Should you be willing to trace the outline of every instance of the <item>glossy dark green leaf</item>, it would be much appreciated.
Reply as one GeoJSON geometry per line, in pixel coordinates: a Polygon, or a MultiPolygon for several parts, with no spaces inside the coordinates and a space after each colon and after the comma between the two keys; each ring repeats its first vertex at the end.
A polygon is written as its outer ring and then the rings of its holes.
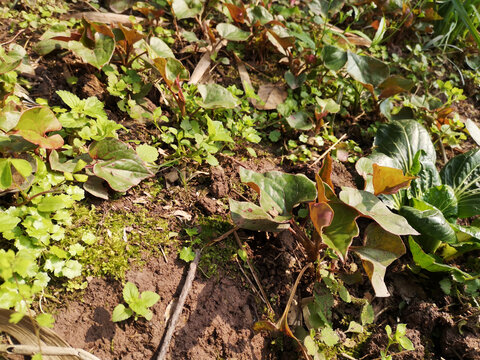
{"type": "Polygon", "coordinates": [[[403,120],[401,121],[393,121],[386,124],[382,124],[378,129],[374,142],[374,150],[373,154],[383,154],[391,159],[389,164],[384,164],[376,161],[375,156],[371,156],[373,161],[384,166],[392,166],[403,170],[409,174],[413,166],[415,155],[421,150],[425,151],[420,160],[422,163],[425,161],[435,164],[436,160],[436,152],[427,130],[415,120],[403,120]]]}
{"type": "Polygon", "coordinates": [[[449,243],[456,243],[456,236],[454,231],[445,218],[440,210],[425,202],[420,200],[413,199],[414,207],[408,206],[401,207],[399,213],[406,218],[411,226],[421,234],[415,238],[426,252],[434,252],[442,242],[449,243]]]}
{"type": "Polygon", "coordinates": [[[454,192],[453,188],[448,185],[441,185],[430,188],[424,195],[423,200],[432,205],[441,211],[446,219],[451,219],[455,221],[457,217],[458,211],[458,202],[454,192]]]}
{"type": "Polygon", "coordinates": [[[389,75],[389,69],[388,65],[377,59],[372,57],[360,55],[355,54],[349,51],[347,54],[348,61],[347,59],[346,69],[347,73],[355,79],[363,84],[370,84],[376,87],[386,80],[389,75]]]}
{"type": "Polygon", "coordinates": [[[463,218],[480,215],[480,149],[475,149],[463,154],[458,155],[450,160],[441,171],[440,175],[443,183],[451,186],[454,190],[458,203],[458,217],[463,218]]]}

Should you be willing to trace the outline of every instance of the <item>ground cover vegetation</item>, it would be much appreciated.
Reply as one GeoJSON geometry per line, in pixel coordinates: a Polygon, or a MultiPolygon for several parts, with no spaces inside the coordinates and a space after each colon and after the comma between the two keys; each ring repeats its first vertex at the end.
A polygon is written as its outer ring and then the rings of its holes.
{"type": "MultiPolygon", "coordinates": [[[[135,270],[163,261],[174,261],[180,278],[185,264],[200,261],[198,278],[205,282],[230,287],[224,277],[237,280],[234,292],[253,294],[256,317],[245,315],[250,304],[235,310],[265,342],[257,353],[244,353],[232,344],[207,342],[201,356],[191,350],[202,335],[194,331],[195,344],[172,350],[171,358],[360,359],[479,359],[480,231],[480,136],[478,107],[480,80],[480,1],[387,0],[381,1],[320,0],[305,1],[129,0],[19,0],[0,4],[0,279],[0,358],[14,352],[52,360],[64,350],[72,359],[87,356],[81,349],[65,350],[68,344],[46,328],[62,329],[63,304],[81,303],[100,279],[115,290],[104,300],[111,336],[108,346],[90,346],[91,351],[113,359],[154,357],[172,312],[174,291],[135,279],[135,270]],[[148,328],[155,343],[140,356],[127,345],[114,342],[115,330],[138,333],[165,316],[160,333],[148,328]]],[[[166,281],[157,263],[155,282],[166,281]]],[[[253,334],[237,341],[253,344],[253,334]]],[[[239,300],[223,299],[232,308],[239,300]]],[[[177,337],[189,338],[187,329],[177,337]]]]}

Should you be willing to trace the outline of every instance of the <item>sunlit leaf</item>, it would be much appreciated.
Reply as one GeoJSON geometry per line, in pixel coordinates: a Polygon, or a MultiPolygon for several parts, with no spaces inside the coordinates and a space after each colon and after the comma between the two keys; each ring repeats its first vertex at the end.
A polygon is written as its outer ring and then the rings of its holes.
{"type": "Polygon", "coordinates": [[[470,135],[475,142],[480,146],[480,128],[476,125],[477,124],[470,119],[467,119],[465,125],[470,135]]]}
{"type": "Polygon", "coordinates": [[[413,257],[414,262],[419,266],[424,269],[431,272],[443,272],[452,273],[459,277],[467,278],[471,276],[470,275],[453,266],[442,263],[441,259],[433,255],[425,253],[420,246],[410,235],[409,240],[409,247],[413,257]]]}
{"type": "Polygon", "coordinates": [[[444,184],[451,186],[454,190],[458,203],[458,218],[466,218],[480,214],[480,149],[473,149],[468,152],[458,155],[451,159],[440,172],[441,179],[444,184]]]}
{"type": "Polygon", "coordinates": [[[421,235],[415,238],[427,252],[434,252],[442,242],[451,243],[455,243],[457,239],[454,231],[445,218],[440,210],[429,204],[421,200],[413,199],[413,206],[404,206],[400,208],[400,214],[406,218],[411,226],[421,234],[421,235]]]}
{"type": "Polygon", "coordinates": [[[86,46],[78,41],[68,41],[68,48],[72,51],[84,61],[97,68],[100,69],[109,62],[114,52],[115,48],[115,41],[113,37],[105,35],[99,32],[95,33],[95,39],[94,46],[92,49],[86,46]]]}
{"type": "Polygon", "coordinates": [[[172,51],[168,45],[162,40],[159,38],[155,37],[151,37],[150,40],[149,47],[152,51],[154,53],[150,55],[153,57],[168,58],[173,58],[175,57],[172,51]]]}
{"type": "Polygon", "coordinates": [[[275,171],[263,173],[258,173],[244,168],[240,168],[240,173],[241,181],[248,184],[252,188],[260,195],[260,206],[254,204],[249,202],[241,202],[230,200],[230,207],[232,218],[237,226],[253,230],[276,231],[283,229],[288,228],[288,222],[292,217],[292,211],[294,206],[302,202],[314,201],[316,197],[316,191],[315,184],[302,174],[296,175],[275,171]]]}
{"type": "Polygon", "coordinates": [[[173,0],[171,4],[175,17],[180,20],[182,19],[195,17],[197,15],[202,11],[203,6],[201,0],[173,0]]]}
{"type": "Polygon", "coordinates": [[[340,199],[347,204],[359,211],[362,215],[373,219],[383,228],[393,234],[400,235],[418,235],[419,233],[413,228],[409,224],[405,218],[390,211],[384,203],[379,200],[376,196],[369,192],[347,187],[343,187],[340,193],[340,199]]]}
{"type": "Polygon", "coordinates": [[[373,163],[373,179],[374,195],[387,194],[393,194],[397,193],[401,189],[410,186],[410,181],[416,177],[413,176],[408,176],[404,175],[402,170],[394,168],[382,166],[373,163]]]}
{"type": "Polygon", "coordinates": [[[47,137],[46,133],[48,132],[60,130],[62,127],[60,123],[55,116],[55,115],[48,107],[34,107],[23,112],[18,123],[14,129],[15,133],[21,136],[26,140],[43,148],[50,149],[56,149],[61,147],[64,143],[63,138],[57,134],[47,137]]]}

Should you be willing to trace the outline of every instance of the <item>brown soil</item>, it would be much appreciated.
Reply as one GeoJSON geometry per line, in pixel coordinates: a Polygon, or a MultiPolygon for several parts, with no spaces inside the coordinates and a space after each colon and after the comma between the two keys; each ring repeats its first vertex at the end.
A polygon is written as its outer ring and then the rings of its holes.
{"type": "MultiPolygon", "coordinates": [[[[102,359],[147,359],[153,357],[162,339],[166,325],[167,306],[178,297],[183,285],[186,267],[184,263],[176,259],[176,255],[171,255],[166,263],[163,258],[152,258],[143,268],[130,271],[127,275],[127,280],[136,284],[140,291],[150,290],[160,294],[161,299],[152,309],[155,317],[149,322],[142,320],[135,321],[131,320],[118,324],[111,322],[111,314],[115,306],[122,301],[121,296],[122,287],[120,283],[95,278],[90,280],[82,300],[69,302],[65,308],[60,308],[56,316],[55,331],[73,346],[85,349],[102,359]]],[[[169,359],[214,359],[218,357],[244,359],[266,359],[266,342],[263,336],[252,331],[253,323],[258,319],[257,306],[254,296],[239,283],[220,272],[217,277],[207,280],[198,275],[188,297],[177,327],[176,335],[170,346],[169,359]]]]}

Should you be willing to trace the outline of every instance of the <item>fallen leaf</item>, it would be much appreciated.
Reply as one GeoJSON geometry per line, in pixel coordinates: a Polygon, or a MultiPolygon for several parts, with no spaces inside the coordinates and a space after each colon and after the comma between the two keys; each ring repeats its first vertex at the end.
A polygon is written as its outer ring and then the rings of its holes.
{"type": "Polygon", "coordinates": [[[253,102],[255,107],[260,110],[275,110],[279,104],[282,104],[288,96],[287,92],[283,86],[283,85],[268,83],[269,84],[264,84],[260,86],[258,91],[258,95],[264,103],[263,105],[257,101],[253,102]]]}

